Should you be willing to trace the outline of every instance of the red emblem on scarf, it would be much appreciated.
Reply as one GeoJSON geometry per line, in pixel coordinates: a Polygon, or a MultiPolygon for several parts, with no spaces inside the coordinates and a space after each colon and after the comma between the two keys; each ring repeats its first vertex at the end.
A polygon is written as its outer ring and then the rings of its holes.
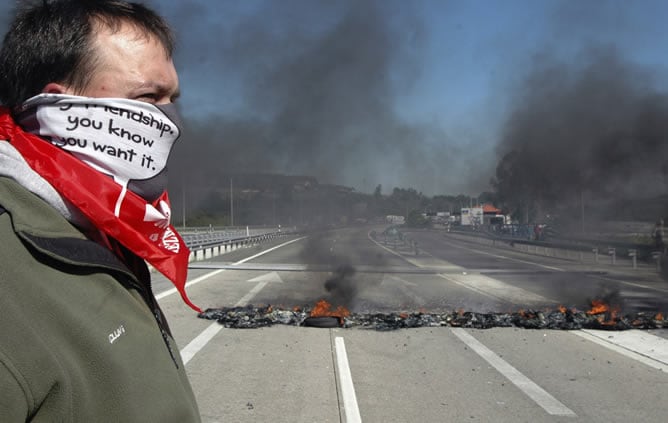
{"type": "Polygon", "coordinates": [[[60,194],[74,205],[100,230],[120,243],[153,266],[172,282],[186,304],[196,311],[201,313],[201,309],[190,301],[185,291],[188,261],[190,252],[181,237],[169,222],[170,207],[166,191],[153,203],[149,203],[133,192],[126,190],[111,178],[95,170],[65,151],[34,135],[23,131],[14,121],[6,108],[0,108],[0,137],[7,140],[19,151],[31,168],[52,185],[60,194]],[[114,212],[122,195],[118,216],[114,212]]]}

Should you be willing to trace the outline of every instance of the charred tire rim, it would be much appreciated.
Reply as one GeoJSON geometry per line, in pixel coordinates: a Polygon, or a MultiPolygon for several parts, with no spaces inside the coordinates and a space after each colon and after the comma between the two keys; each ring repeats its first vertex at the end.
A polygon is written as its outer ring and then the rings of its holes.
{"type": "Polygon", "coordinates": [[[308,327],[329,328],[334,328],[341,327],[341,325],[338,317],[332,316],[320,316],[318,317],[309,317],[304,320],[303,325],[308,327]]]}

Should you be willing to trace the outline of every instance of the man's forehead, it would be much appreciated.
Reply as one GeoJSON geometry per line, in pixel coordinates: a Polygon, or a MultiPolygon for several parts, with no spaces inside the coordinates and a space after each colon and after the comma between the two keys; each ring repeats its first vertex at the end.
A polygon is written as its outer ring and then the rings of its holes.
{"type": "Polygon", "coordinates": [[[131,21],[125,20],[112,21],[105,19],[97,18],[93,20],[93,27],[96,41],[104,43],[112,42],[120,40],[147,43],[154,42],[162,47],[165,53],[166,57],[171,58],[171,53],[167,47],[161,41],[157,35],[131,21]]]}

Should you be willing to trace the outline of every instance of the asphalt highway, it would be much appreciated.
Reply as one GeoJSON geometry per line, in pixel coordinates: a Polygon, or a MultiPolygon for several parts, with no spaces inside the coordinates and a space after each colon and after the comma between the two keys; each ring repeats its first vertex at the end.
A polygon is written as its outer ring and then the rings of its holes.
{"type": "MultiPolygon", "coordinates": [[[[182,302],[165,279],[155,274],[154,288],[182,353],[205,422],[599,422],[623,421],[664,422],[668,407],[664,400],[668,384],[668,329],[613,331],[589,330],[544,330],[516,328],[469,329],[445,326],[381,331],[357,328],[316,328],[279,325],[255,329],[228,329],[214,321],[202,319],[182,302]]],[[[460,310],[503,313],[526,309],[548,309],[560,306],[586,309],[594,298],[612,298],[627,311],[652,313],[668,311],[668,285],[650,264],[633,268],[624,259],[614,263],[547,257],[438,230],[405,232],[409,243],[369,236],[369,231],[381,232],[383,228],[356,227],[282,238],[191,264],[187,290],[192,301],[203,309],[263,304],[285,309],[312,304],[323,298],[335,305],[342,305],[357,313],[386,313],[423,310],[429,312],[460,310]]]]}

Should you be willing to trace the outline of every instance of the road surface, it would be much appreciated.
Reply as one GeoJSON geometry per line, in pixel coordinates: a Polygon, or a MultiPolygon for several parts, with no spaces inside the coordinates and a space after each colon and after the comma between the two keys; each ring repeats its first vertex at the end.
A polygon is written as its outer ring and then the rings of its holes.
{"type": "MultiPolygon", "coordinates": [[[[625,421],[664,422],[668,413],[668,329],[616,331],[579,330],[569,331],[510,328],[470,329],[444,326],[384,331],[356,328],[316,328],[279,325],[256,329],[229,329],[211,320],[201,319],[183,303],[165,279],[156,274],[153,287],[168,318],[186,365],[205,422],[596,422],[625,421]]],[[[668,311],[668,286],[649,265],[634,269],[625,263],[588,263],[521,253],[508,246],[495,246],[439,230],[407,232],[410,243],[401,245],[380,238],[372,240],[368,232],[383,229],[358,227],[302,236],[285,237],[262,245],[241,249],[191,265],[187,290],[192,301],[204,309],[265,303],[284,308],[313,304],[321,299],[346,306],[356,313],[385,313],[422,310],[433,312],[460,310],[487,312],[506,312],[563,306],[586,309],[593,298],[613,298],[629,311],[668,311]],[[342,267],[355,269],[354,273],[337,278],[342,267]]]]}

